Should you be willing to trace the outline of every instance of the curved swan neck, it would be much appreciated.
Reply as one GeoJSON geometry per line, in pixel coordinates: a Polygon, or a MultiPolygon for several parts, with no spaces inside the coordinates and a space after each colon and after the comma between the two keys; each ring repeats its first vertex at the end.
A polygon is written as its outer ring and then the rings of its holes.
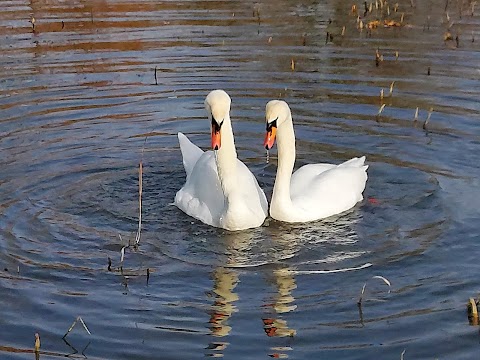
{"type": "Polygon", "coordinates": [[[236,173],[237,159],[237,155],[234,142],[233,132],[229,115],[227,115],[224,120],[221,130],[221,146],[216,155],[217,167],[219,177],[222,188],[225,195],[227,197],[234,192],[237,187],[236,181],[237,181],[236,173]]]}
{"type": "Polygon", "coordinates": [[[291,114],[289,113],[285,121],[278,127],[276,136],[277,140],[278,158],[278,162],[277,173],[273,191],[272,202],[275,201],[287,202],[291,203],[290,192],[290,183],[296,155],[295,150],[295,136],[291,114]]]}

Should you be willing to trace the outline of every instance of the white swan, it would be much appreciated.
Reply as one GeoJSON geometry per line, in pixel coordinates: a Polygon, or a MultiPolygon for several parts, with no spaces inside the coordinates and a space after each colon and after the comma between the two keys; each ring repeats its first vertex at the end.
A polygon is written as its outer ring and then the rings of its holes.
{"type": "Polygon", "coordinates": [[[267,130],[264,145],[268,151],[272,147],[276,137],[278,150],[278,166],[270,208],[270,216],[277,220],[287,222],[306,222],[325,218],[346,211],[363,199],[362,193],[365,188],[367,177],[366,171],[368,166],[364,165],[365,157],[351,159],[339,165],[329,164],[307,164],[300,168],[292,175],[295,159],[295,136],[290,108],[286,102],[272,99],[266,106],[266,114],[267,130]]]}
{"type": "Polygon", "coordinates": [[[230,108],[231,100],[228,94],[222,90],[214,90],[207,95],[205,105],[211,124],[212,147],[215,151],[204,152],[190,141],[183,133],[177,133],[183,158],[183,162],[186,173],[186,181],[183,187],[175,194],[175,205],[187,214],[209,225],[230,230],[241,230],[261,226],[268,214],[268,205],[265,194],[258,184],[254,176],[243,162],[237,159],[230,117],[230,108]]]}

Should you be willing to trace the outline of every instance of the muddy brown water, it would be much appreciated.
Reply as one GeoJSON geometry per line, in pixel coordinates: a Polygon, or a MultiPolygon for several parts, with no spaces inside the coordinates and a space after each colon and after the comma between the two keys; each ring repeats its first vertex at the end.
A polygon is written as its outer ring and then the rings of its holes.
{"type": "Polygon", "coordinates": [[[13,0],[0,2],[0,359],[33,359],[34,333],[41,334],[41,359],[55,359],[70,355],[92,359],[191,359],[211,356],[235,359],[289,358],[376,359],[419,359],[474,359],[479,351],[479,330],[467,322],[466,301],[480,292],[478,280],[480,112],[480,10],[467,1],[412,1],[376,8],[365,14],[362,1],[234,1],[13,0]],[[297,139],[297,166],[313,162],[338,162],[366,154],[369,178],[364,201],[343,216],[307,224],[288,225],[269,220],[260,228],[234,234],[205,226],[171,206],[176,191],[183,185],[184,173],[176,135],[181,130],[203,149],[209,148],[208,124],[202,104],[207,92],[223,87],[232,96],[232,117],[239,157],[246,162],[270,197],[276,169],[275,149],[267,164],[263,143],[265,103],[274,97],[287,100],[292,109],[297,139]],[[126,249],[122,272],[119,268],[121,248],[135,237],[138,213],[138,164],[143,161],[143,225],[140,247],[126,249]],[[78,323],[65,339],[61,339],[78,315],[87,323],[91,336],[78,323]],[[357,306],[363,284],[367,282],[361,308],[357,306]],[[399,26],[383,27],[383,20],[395,20],[399,26]],[[356,2],[363,29],[351,8],[356,2]]]}

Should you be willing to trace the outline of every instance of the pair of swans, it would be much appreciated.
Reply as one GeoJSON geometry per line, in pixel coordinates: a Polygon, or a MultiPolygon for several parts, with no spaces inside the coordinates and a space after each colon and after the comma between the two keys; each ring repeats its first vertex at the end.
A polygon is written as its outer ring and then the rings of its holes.
{"type": "MultiPolygon", "coordinates": [[[[244,163],[237,158],[230,116],[231,98],[222,90],[214,90],[206,96],[205,105],[211,124],[212,151],[204,152],[190,141],[183,133],[178,134],[186,176],[186,183],[177,193],[175,199],[176,206],[189,215],[209,225],[230,230],[241,230],[261,226],[268,214],[268,202],[256,179],[244,163]]],[[[287,222],[308,222],[328,217],[346,211],[363,199],[362,195],[367,179],[365,157],[351,159],[339,165],[329,164],[311,164],[305,165],[292,174],[295,160],[295,137],[290,109],[286,102],[272,99],[266,106],[266,115],[267,131],[264,144],[267,150],[273,147],[276,138],[278,150],[278,167],[270,207],[270,216],[277,220],[287,222]]]]}

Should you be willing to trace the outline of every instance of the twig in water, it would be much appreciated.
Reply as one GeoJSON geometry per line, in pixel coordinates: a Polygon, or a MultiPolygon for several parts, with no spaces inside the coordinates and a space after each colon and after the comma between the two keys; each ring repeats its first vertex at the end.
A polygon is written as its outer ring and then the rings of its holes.
{"type": "Polygon", "coordinates": [[[107,267],[108,271],[111,271],[111,268],[112,262],[110,257],[108,257],[108,269],[107,267]]]}
{"type": "Polygon", "coordinates": [[[157,67],[155,67],[154,71],[155,85],[158,85],[157,74],[157,67]]]}
{"type": "Polygon", "coordinates": [[[425,121],[423,125],[423,129],[426,130],[426,127],[430,119],[431,115],[433,111],[433,107],[431,108],[430,108],[429,112],[425,121]]]}
{"type": "Polygon", "coordinates": [[[91,332],[90,332],[82,318],[79,316],[77,316],[77,317],[72,324],[63,337],[64,338],[71,332],[78,321],[80,321],[82,324],[84,328],[89,335],[91,335],[91,332]]]}
{"type": "Polygon", "coordinates": [[[406,351],[405,349],[404,349],[401,354],[401,358],[399,359],[404,360],[404,355],[406,351]]]}
{"type": "Polygon", "coordinates": [[[391,86],[390,84],[390,89],[389,96],[392,96],[393,92],[393,88],[395,83],[395,81],[392,81],[391,86]]]}
{"type": "Polygon", "coordinates": [[[149,282],[150,272],[149,268],[147,268],[147,286],[149,282]]]}
{"type": "Polygon", "coordinates": [[[128,244],[127,246],[123,246],[121,250],[121,254],[120,265],[121,269],[123,266],[123,264],[125,252],[125,248],[129,247],[128,244]]]}
{"type": "Polygon", "coordinates": [[[295,63],[293,57],[291,60],[291,70],[294,71],[295,69],[295,63]]]}
{"type": "Polygon", "coordinates": [[[380,52],[378,48],[376,49],[375,58],[375,62],[377,68],[383,60],[383,56],[380,52]]]}
{"type": "Polygon", "coordinates": [[[415,123],[418,119],[419,108],[417,106],[414,117],[414,121],[415,123]]]}
{"type": "Polygon", "coordinates": [[[379,116],[383,111],[385,107],[385,104],[382,104],[378,112],[377,116],[379,116]]]}
{"type": "Polygon", "coordinates": [[[477,305],[479,303],[473,298],[469,298],[469,302],[467,304],[467,310],[469,321],[471,325],[478,325],[479,323],[479,317],[477,305]]]}
{"type": "MultiPolygon", "coordinates": [[[[388,294],[390,291],[391,284],[389,280],[382,276],[376,275],[377,276],[373,276],[372,279],[379,279],[389,286],[388,294]]],[[[361,294],[359,300],[358,299],[358,304],[361,304],[363,299],[363,295],[364,295],[367,283],[368,282],[365,282],[362,288],[361,294]]]]}
{"type": "MultiPolygon", "coordinates": [[[[120,266],[121,271],[123,267],[123,263],[125,254],[125,249],[129,247],[131,245],[130,244],[123,246],[121,249],[121,253],[120,266]]],[[[120,234],[118,234],[119,238],[121,243],[123,243],[123,240],[120,234]]]]}
{"type": "Polygon", "coordinates": [[[138,244],[140,240],[141,233],[142,215],[142,191],[143,184],[142,186],[143,180],[143,163],[144,162],[140,161],[139,168],[139,213],[138,228],[135,241],[135,245],[139,245],[138,244]]]}
{"type": "Polygon", "coordinates": [[[35,352],[39,352],[41,344],[40,341],[40,337],[38,333],[35,333],[35,352]]]}
{"type": "Polygon", "coordinates": [[[382,88],[380,92],[380,99],[382,102],[384,95],[384,89],[382,88]]]}

